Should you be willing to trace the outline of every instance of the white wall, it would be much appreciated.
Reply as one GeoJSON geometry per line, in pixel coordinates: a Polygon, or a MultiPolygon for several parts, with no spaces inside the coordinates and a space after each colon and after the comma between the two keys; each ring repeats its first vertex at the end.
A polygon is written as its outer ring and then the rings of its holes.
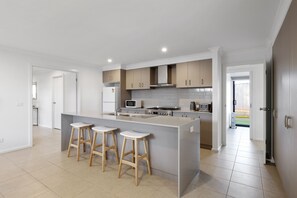
{"type": "Polygon", "coordinates": [[[31,119],[31,115],[29,118],[29,111],[33,108],[29,105],[31,96],[27,89],[32,86],[32,83],[29,83],[31,77],[29,64],[9,53],[5,53],[1,52],[0,55],[0,121],[1,127],[0,134],[0,138],[4,138],[4,142],[0,144],[0,153],[14,149],[18,149],[23,148],[31,144],[31,138],[29,135],[29,130],[32,124],[31,119]]]}
{"type": "Polygon", "coordinates": [[[85,64],[53,57],[39,55],[18,50],[0,48],[0,52],[0,94],[0,121],[2,125],[0,132],[0,138],[4,138],[4,142],[0,144],[0,153],[6,152],[32,146],[32,140],[31,132],[32,126],[32,102],[31,98],[32,80],[32,66],[46,67],[51,69],[68,71],[75,70],[78,74],[78,107],[81,112],[101,113],[101,97],[102,78],[100,70],[92,65],[85,64]]]}

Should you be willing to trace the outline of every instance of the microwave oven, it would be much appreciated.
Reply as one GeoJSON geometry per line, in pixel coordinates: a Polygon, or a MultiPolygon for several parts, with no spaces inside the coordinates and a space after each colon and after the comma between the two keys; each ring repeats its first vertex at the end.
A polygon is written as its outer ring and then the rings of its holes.
{"type": "Polygon", "coordinates": [[[140,100],[125,100],[125,107],[128,108],[141,108],[142,106],[142,101],[140,100]]]}

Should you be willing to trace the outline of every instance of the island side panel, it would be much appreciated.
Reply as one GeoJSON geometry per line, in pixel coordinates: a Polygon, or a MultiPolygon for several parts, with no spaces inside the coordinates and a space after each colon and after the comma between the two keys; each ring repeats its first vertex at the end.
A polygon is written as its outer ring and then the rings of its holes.
{"type": "Polygon", "coordinates": [[[68,148],[69,141],[71,132],[71,128],[70,124],[73,123],[73,116],[71,115],[66,115],[62,114],[61,119],[61,151],[67,150],[68,148]]]}
{"type": "Polygon", "coordinates": [[[180,134],[180,152],[179,156],[180,160],[179,181],[179,187],[178,191],[179,193],[179,197],[181,197],[193,179],[199,171],[200,167],[200,120],[198,119],[193,122],[189,124],[181,126],[180,127],[179,136],[180,134]],[[191,132],[191,127],[193,127],[193,132],[191,132]]]}
{"type": "MultiPolygon", "coordinates": [[[[117,127],[118,129],[116,135],[119,155],[121,151],[123,138],[119,132],[127,130],[133,130],[141,132],[148,132],[152,134],[148,137],[149,147],[149,152],[152,170],[152,173],[158,175],[168,178],[173,179],[177,181],[178,171],[178,127],[170,127],[160,126],[149,124],[137,123],[125,122],[117,120],[109,120],[97,118],[90,118],[78,116],[73,116],[73,122],[84,122],[93,124],[97,126],[117,127]]],[[[127,142],[126,151],[131,149],[131,141],[127,142]]],[[[140,152],[143,153],[143,142],[141,141],[139,145],[140,152]]],[[[68,138],[64,141],[66,146],[62,147],[67,149],[68,141],[69,141],[69,135],[68,138]]],[[[140,161],[140,165],[146,166],[145,161],[140,161]]],[[[99,137],[97,142],[101,142],[101,137],[99,137]]],[[[111,139],[109,139],[107,143],[111,143],[111,139]]],[[[67,131],[70,135],[70,130],[67,131]]]]}

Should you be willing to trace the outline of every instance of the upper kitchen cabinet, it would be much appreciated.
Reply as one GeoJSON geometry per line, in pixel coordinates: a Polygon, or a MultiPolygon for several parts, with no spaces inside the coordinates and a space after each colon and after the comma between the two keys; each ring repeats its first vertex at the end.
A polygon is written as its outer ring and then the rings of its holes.
{"type": "Polygon", "coordinates": [[[121,78],[121,73],[120,69],[115,70],[103,71],[103,83],[116,83],[120,82],[121,78]]]}
{"type": "Polygon", "coordinates": [[[139,69],[127,70],[126,75],[126,88],[127,90],[140,89],[150,89],[151,79],[151,68],[141,68],[139,69]]]}
{"type": "Polygon", "coordinates": [[[212,60],[210,59],[206,60],[203,60],[199,61],[199,79],[201,83],[201,87],[212,87],[212,60]]]}
{"type": "Polygon", "coordinates": [[[192,61],[193,62],[180,63],[176,65],[176,87],[179,88],[203,87],[212,87],[212,61],[213,60],[209,59],[208,60],[192,61]]]}

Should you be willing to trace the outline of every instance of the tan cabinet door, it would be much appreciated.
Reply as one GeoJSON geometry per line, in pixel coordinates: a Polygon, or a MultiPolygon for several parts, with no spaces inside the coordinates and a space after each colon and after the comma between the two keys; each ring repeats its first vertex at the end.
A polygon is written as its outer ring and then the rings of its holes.
{"type": "Polygon", "coordinates": [[[103,71],[103,83],[111,83],[120,82],[120,71],[119,69],[117,70],[103,71]]]}
{"type": "Polygon", "coordinates": [[[177,88],[181,88],[188,87],[188,63],[178,63],[176,66],[176,86],[177,88]]]}
{"type": "Polygon", "coordinates": [[[200,62],[199,64],[200,70],[199,69],[201,84],[202,87],[211,87],[212,85],[212,60],[210,59],[208,60],[202,60],[198,62],[200,62]]]}
{"type": "Polygon", "coordinates": [[[134,70],[127,70],[126,73],[126,89],[132,89],[136,88],[134,86],[134,70]]]}
{"type": "Polygon", "coordinates": [[[141,73],[141,89],[150,89],[150,69],[149,67],[147,68],[140,69],[142,70],[141,73]]]}
{"type": "Polygon", "coordinates": [[[201,61],[194,61],[192,62],[188,62],[188,87],[197,87],[201,86],[200,73],[200,67],[199,62],[201,61]]]}
{"type": "Polygon", "coordinates": [[[134,88],[137,89],[141,89],[142,81],[141,77],[142,69],[134,69],[134,82],[133,80],[134,84],[134,88]]]}

